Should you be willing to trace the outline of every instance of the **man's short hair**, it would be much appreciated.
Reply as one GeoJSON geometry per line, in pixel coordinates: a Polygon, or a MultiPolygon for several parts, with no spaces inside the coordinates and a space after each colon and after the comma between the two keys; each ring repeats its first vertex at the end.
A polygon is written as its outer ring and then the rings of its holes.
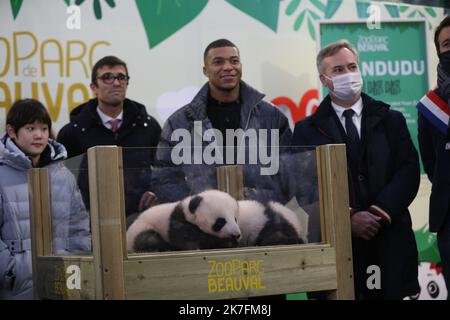
{"type": "Polygon", "coordinates": [[[438,26],[435,31],[434,37],[434,41],[436,48],[437,54],[440,54],[439,46],[440,48],[439,41],[439,36],[443,28],[450,26],[450,16],[447,16],[442,20],[438,26]]]}
{"type": "Polygon", "coordinates": [[[92,84],[96,84],[97,78],[97,70],[105,66],[113,67],[119,65],[123,66],[125,68],[126,74],[127,75],[128,75],[128,71],[126,63],[122,60],[115,56],[106,56],[96,62],[92,70],[91,78],[91,82],[92,84]]]}
{"type": "Polygon", "coordinates": [[[344,39],[342,39],[338,41],[330,44],[322,48],[319,52],[316,59],[317,71],[318,69],[319,74],[323,74],[325,72],[323,64],[324,59],[330,56],[334,55],[342,49],[345,48],[349,49],[350,51],[354,53],[358,61],[358,55],[357,51],[352,45],[350,42],[344,39]]]}
{"type": "Polygon", "coordinates": [[[36,121],[47,125],[50,132],[52,123],[51,118],[48,111],[40,101],[33,99],[22,99],[14,102],[9,111],[7,115],[6,124],[14,128],[14,130],[17,134],[18,130],[28,124],[32,124],[36,121]]]}
{"type": "Polygon", "coordinates": [[[219,39],[210,43],[206,48],[204,52],[204,62],[206,63],[207,56],[210,49],[228,47],[233,47],[237,49],[237,50],[239,54],[239,50],[238,48],[235,44],[230,41],[226,39],[219,39]]]}

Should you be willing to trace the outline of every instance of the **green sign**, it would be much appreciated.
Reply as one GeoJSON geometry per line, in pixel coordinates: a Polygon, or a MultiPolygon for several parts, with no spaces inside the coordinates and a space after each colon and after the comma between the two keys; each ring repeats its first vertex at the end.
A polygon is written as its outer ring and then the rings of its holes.
{"type": "Polygon", "coordinates": [[[375,99],[383,101],[391,105],[391,108],[402,112],[406,119],[413,140],[417,148],[417,116],[416,105],[419,99],[429,90],[427,57],[426,50],[426,28],[425,21],[406,21],[382,22],[379,29],[368,27],[365,21],[347,23],[337,22],[330,23],[326,22],[320,24],[320,47],[341,39],[346,39],[354,45],[359,54],[359,63],[364,82],[363,91],[375,99]]]}

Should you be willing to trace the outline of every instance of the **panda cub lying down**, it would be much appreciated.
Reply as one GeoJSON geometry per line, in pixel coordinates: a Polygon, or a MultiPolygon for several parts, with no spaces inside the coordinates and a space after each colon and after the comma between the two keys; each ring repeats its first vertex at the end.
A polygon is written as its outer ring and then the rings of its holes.
{"type": "Polygon", "coordinates": [[[237,201],[226,193],[216,190],[208,190],[178,202],[163,204],[152,207],[141,213],[130,225],[127,231],[127,241],[128,251],[133,252],[186,250],[226,248],[241,246],[252,246],[284,244],[301,244],[307,241],[297,216],[293,211],[276,202],[269,202],[265,204],[249,200],[237,201]]]}
{"type": "Polygon", "coordinates": [[[239,209],[239,215],[238,224],[241,230],[242,236],[239,242],[239,246],[260,246],[277,245],[302,244],[307,243],[306,229],[304,230],[296,213],[288,208],[277,202],[271,201],[265,204],[251,200],[243,200],[238,201],[239,209]]]}
{"type": "Polygon", "coordinates": [[[140,214],[127,230],[127,241],[128,251],[135,252],[155,251],[188,250],[221,248],[236,247],[241,236],[240,230],[237,223],[238,207],[236,200],[226,193],[216,190],[208,190],[194,196],[186,198],[182,201],[158,205],[150,208],[140,214]]]}

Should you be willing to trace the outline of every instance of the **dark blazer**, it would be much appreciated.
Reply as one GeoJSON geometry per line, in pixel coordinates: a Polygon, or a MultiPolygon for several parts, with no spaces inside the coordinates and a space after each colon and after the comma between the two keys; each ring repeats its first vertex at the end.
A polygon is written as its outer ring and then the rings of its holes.
{"type": "Polygon", "coordinates": [[[147,113],[145,106],[129,99],[125,99],[123,113],[123,122],[119,129],[114,133],[103,125],[99,116],[96,110],[98,103],[97,99],[92,99],[86,103],[77,107],[72,111],[70,116],[71,120],[59,131],[57,140],[65,146],[67,150],[69,158],[86,152],[91,147],[101,145],[118,145],[126,148],[143,147],[149,148],[157,146],[161,131],[161,127],[157,121],[147,113]]]}
{"type": "MultiPolygon", "coordinates": [[[[418,255],[408,207],[415,197],[420,183],[419,161],[417,152],[413,144],[403,116],[400,112],[389,109],[389,105],[373,99],[366,94],[362,94],[363,107],[362,130],[362,139],[363,149],[366,153],[364,165],[367,169],[367,174],[359,176],[358,179],[349,179],[349,189],[355,188],[352,181],[364,181],[367,188],[367,198],[365,202],[367,207],[357,209],[368,210],[375,206],[383,211],[389,217],[378,234],[370,241],[353,238],[354,264],[356,282],[365,281],[367,277],[366,269],[361,271],[361,257],[369,252],[369,259],[380,264],[381,274],[381,280],[384,298],[399,298],[417,293],[419,289],[417,278],[418,255]],[[358,273],[366,278],[358,279],[358,273]]],[[[304,119],[296,124],[293,137],[292,145],[317,145],[341,143],[345,143],[342,128],[331,105],[331,100],[328,95],[320,105],[315,114],[304,119]]],[[[355,202],[350,199],[350,203],[355,202]]]]}
{"type": "MultiPolygon", "coordinates": [[[[439,232],[445,220],[449,213],[450,197],[450,150],[445,150],[446,143],[449,142],[447,135],[440,131],[419,112],[418,121],[418,135],[419,147],[425,172],[432,183],[432,189],[430,198],[429,221],[429,230],[432,232],[439,232]]],[[[434,91],[439,97],[439,89],[434,91]]]]}
{"type": "MultiPolygon", "coordinates": [[[[57,140],[66,147],[69,158],[86,153],[90,147],[102,145],[115,145],[123,147],[124,182],[125,186],[125,203],[127,215],[137,212],[140,198],[144,192],[150,190],[151,176],[150,166],[152,164],[161,132],[161,127],[157,121],[147,113],[145,106],[129,99],[125,99],[123,111],[123,122],[119,129],[114,133],[104,126],[96,110],[98,103],[97,99],[93,99],[79,106],[70,113],[71,120],[58,133],[57,140]]],[[[80,188],[86,203],[88,202],[87,181],[87,176],[79,178],[80,188]]],[[[83,161],[81,165],[87,164],[83,161]]]]}

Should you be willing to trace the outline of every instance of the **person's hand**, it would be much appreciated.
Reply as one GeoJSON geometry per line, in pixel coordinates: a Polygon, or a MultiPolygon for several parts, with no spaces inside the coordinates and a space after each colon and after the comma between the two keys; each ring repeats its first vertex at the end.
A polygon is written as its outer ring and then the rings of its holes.
{"type": "Polygon", "coordinates": [[[159,204],[159,201],[157,197],[153,192],[147,191],[142,195],[142,196],[139,203],[139,212],[141,212],[151,207],[159,204]]]}
{"type": "Polygon", "coordinates": [[[438,64],[437,68],[438,78],[437,76],[438,87],[442,97],[447,101],[449,101],[450,99],[450,75],[448,75],[446,71],[442,68],[441,64],[438,64]]]}
{"type": "Polygon", "coordinates": [[[365,240],[371,240],[378,232],[381,226],[378,221],[381,220],[381,217],[376,216],[367,211],[358,211],[351,216],[351,226],[352,234],[356,237],[361,238],[365,240]]]}

